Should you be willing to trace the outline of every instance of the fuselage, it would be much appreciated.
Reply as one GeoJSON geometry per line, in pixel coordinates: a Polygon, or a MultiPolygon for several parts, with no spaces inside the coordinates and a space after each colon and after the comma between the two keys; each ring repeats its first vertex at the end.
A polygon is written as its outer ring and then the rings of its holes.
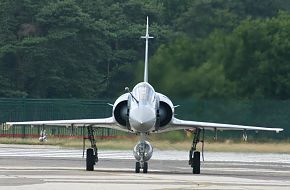
{"type": "Polygon", "coordinates": [[[142,82],[137,84],[134,88],[132,92],[132,96],[130,104],[129,119],[130,125],[132,129],[138,132],[147,132],[151,130],[155,125],[156,123],[156,119],[157,101],[156,94],[153,87],[148,83],[146,82],[142,82]]]}
{"type": "Polygon", "coordinates": [[[164,128],[169,124],[173,117],[174,109],[173,105],[169,98],[164,95],[160,93],[155,92],[154,88],[147,82],[140,82],[133,88],[132,92],[129,92],[122,95],[115,101],[113,109],[113,115],[119,126],[125,130],[138,133],[157,132],[159,129],[164,128]]]}

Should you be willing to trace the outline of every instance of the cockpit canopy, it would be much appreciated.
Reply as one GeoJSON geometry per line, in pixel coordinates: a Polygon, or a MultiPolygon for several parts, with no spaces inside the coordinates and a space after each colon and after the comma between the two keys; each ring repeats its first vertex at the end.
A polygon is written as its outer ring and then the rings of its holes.
{"type": "Polygon", "coordinates": [[[145,82],[140,82],[142,83],[137,84],[134,88],[132,92],[132,93],[137,100],[142,104],[152,104],[155,100],[155,92],[153,88],[149,83],[145,82]]]}

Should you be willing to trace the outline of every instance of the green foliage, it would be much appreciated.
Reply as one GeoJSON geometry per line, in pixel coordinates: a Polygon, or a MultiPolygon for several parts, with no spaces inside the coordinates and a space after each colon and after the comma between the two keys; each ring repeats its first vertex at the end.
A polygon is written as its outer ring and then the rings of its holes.
{"type": "Polygon", "coordinates": [[[243,97],[253,98],[284,99],[288,99],[290,96],[290,82],[289,84],[290,74],[289,54],[290,48],[289,34],[290,26],[290,15],[282,11],[278,16],[267,19],[246,19],[239,25],[227,39],[227,47],[225,52],[223,61],[226,69],[226,74],[227,78],[236,84],[236,93],[243,97]]]}
{"type": "Polygon", "coordinates": [[[224,35],[216,30],[208,39],[201,41],[197,41],[194,43],[189,39],[184,37],[177,40],[168,46],[161,46],[155,55],[152,59],[150,73],[153,85],[157,87],[161,92],[169,94],[174,97],[195,97],[199,98],[216,97],[226,97],[232,95],[232,84],[226,80],[224,73],[224,67],[222,63],[216,61],[219,55],[216,53],[223,49],[224,35]],[[166,68],[166,72],[159,72],[165,68],[166,68]]]}
{"type": "Polygon", "coordinates": [[[242,20],[236,26],[230,27],[221,27],[231,30],[220,29],[217,26],[212,32],[211,30],[200,32],[207,35],[205,38],[197,34],[198,38],[184,35],[167,45],[161,45],[153,57],[151,63],[151,80],[154,86],[158,87],[160,91],[175,97],[216,98],[237,98],[254,99],[258,98],[275,99],[289,99],[290,96],[289,91],[290,72],[289,67],[289,41],[287,35],[287,31],[289,31],[289,14],[281,11],[278,15],[270,18],[257,18],[249,17],[242,20]],[[167,72],[159,72],[165,68],[167,72]]]}
{"type": "Polygon", "coordinates": [[[203,98],[214,97],[229,98],[264,98],[289,99],[290,94],[289,53],[289,18],[290,2],[282,0],[246,0],[242,1],[224,0],[187,0],[181,1],[173,0],[169,1],[161,0],[124,0],[120,1],[108,0],[1,0],[0,5],[0,97],[64,98],[86,98],[111,97],[119,95],[123,90],[125,86],[132,86],[136,81],[140,81],[143,77],[144,44],[138,36],[144,35],[146,15],[150,17],[150,34],[156,38],[151,40],[149,52],[150,58],[149,78],[156,90],[166,93],[174,97],[192,97],[203,98]],[[133,74],[138,69],[137,75],[133,74]]]}
{"type": "MultiPolygon", "coordinates": [[[[245,0],[241,1],[227,0],[195,0],[188,4],[187,9],[184,9],[184,11],[178,18],[174,18],[174,22],[175,30],[188,35],[192,38],[203,38],[207,37],[210,33],[217,29],[222,30],[225,32],[229,33],[238,25],[240,21],[248,17],[259,18],[263,18],[272,17],[276,15],[279,10],[284,10],[286,9],[285,5],[290,5],[290,3],[282,0],[245,0]]],[[[186,2],[183,4],[187,4],[187,0],[186,2]]]]}

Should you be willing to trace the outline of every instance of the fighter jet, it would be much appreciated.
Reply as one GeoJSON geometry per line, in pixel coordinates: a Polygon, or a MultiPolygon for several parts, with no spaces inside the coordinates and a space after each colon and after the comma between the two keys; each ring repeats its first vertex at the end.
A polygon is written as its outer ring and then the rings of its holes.
{"type": "Polygon", "coordinates": [[[98,160],[98,151],[94,137],[93,130],[95,128],[109,128],[137,134],[140,140],[135,146],[133,150],[133,154],[136,160],[135,172],[139,174],[141,169],[143,173],[147,173],[148,169],[148,162],[152,156],[153,152],[153,147],[147,140],[147,136],[151,133],[159,133],[177,130],[190,130],[194,133],[191,148],[189,152],[189,164],[192,168],[192,174],[200,174],[200,153],[196,147],[199,142],[201,131],[207,130],[211,130],[215,131],[220,130],[238,130],[245,131],[249,130],[260,131],[258,130],[279,132],[284,130],[281,128],[272,128],[227,124],[192,121],[177,119],[174,114],[175,107],[168,97],[155,91],[153,87],[148,82],[148,40],[154,37],[149,36],[149,22],[147,16],[146,32],[145,36],[142,36],[146,43],[145,48],[145,57],[144,80],[145,81],[138,83],[131,92],[127,86],[125,89],[125,93],[118,98],[112,106],[112,116],[108,118],[94,119],[62,120],[40,121],[8,122],[5,124],[9,126],[18,125],[36,125],[86,127],[88,130],[88,138],[91,142],[91,147],[86,150],[86,170],[90,171],[94,170],[94,166],[98,160]]]}

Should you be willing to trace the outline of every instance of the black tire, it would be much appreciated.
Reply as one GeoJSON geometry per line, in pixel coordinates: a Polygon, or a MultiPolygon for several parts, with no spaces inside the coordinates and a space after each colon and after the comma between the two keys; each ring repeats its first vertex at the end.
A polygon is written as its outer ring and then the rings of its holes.
{"type": "Polygon", "coordinates": [[[140,173],[140,163],[138,162],[136,162],[135,167],[135,173],[140,173]]]}
{"type": "Polygon", "coordinates": [[[148,171],[148,163],[146,162],[144,162],[143,173],[147,173],[148,171]]]}
{"type": "Polygon", "coordinates": [[[88,171],[92,171],[94,170],[95,160],[94,150],[92,148],[88,148],[90,149],[87,149],[86,154],[86,170],[88,171]]]}
{"type": "Polygon", "coordinates": [[[197,152],[194,152],[193,162],[192,162],[191,166],[193,169],[193,174],[200,174],[200,152],[196,151],[197,152]]]}

